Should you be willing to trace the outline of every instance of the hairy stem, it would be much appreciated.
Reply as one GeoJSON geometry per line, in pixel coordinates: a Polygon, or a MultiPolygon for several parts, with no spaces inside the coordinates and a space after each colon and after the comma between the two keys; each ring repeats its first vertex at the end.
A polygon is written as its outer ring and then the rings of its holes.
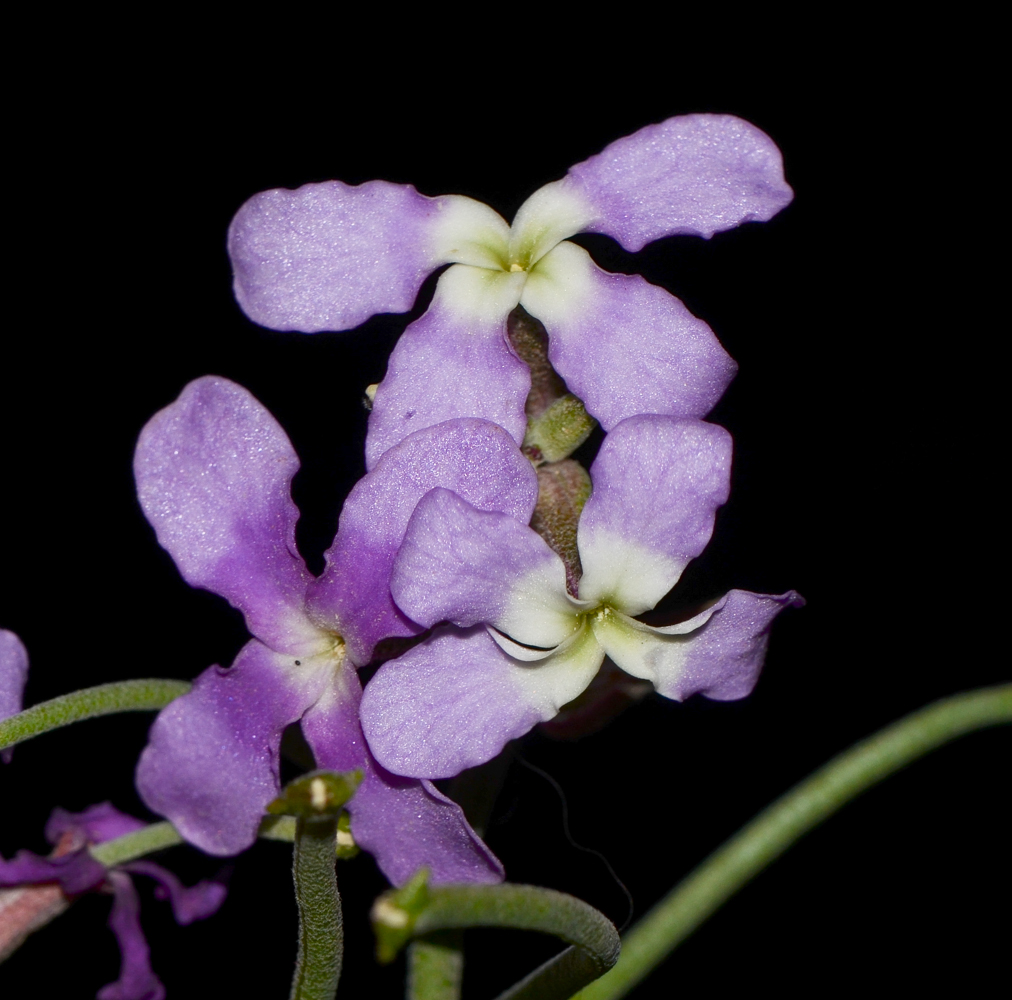
{"type": "Polygon", "coordinates": [[[990,726],[1012,722],[1012,684],[956,695],[919,710],[845,751],[771,805],[695,869],[636,925],[623,941],[621,958],[612,970],[580,992],[578,1000],[614,1000],[625,995],[719,907],[802,836],[863,791],[927,753],[960,736],[990,726]]]}
{"type": "Polygon", "coordinates": [[[406,1000],[459,1000],[463,973],[463,933],[459,929],[432,933],[413,941],[408,947],[408,970],[406,1000]]]}
{"type": "Polygon", "coordinates": [[[298,817],[293,862],[293,872],[299,916],[299,938],[297,962],[289,1000],[331,1000],[336,994],[343,958],[343,928],[341,904],[336,877],[336,858],[337,814],[317,817],[298,817]]]}
{"type": "Polygon", "coordinates": [[[190,682],[162,679],[137,679],[105,684],[73,692],[36,705],[0,722],[0,750],[10,747],[44,733],[88,718],[128,711],[159,710],[191,689],[190,682]]]}
{"type": "Polygon", "coordinates": [[[507,884],[490,886],[456,885],[427,888],[424,869],[406,885],[379,898],[372,911],[381,961],[389,961],[410,938],[424,937],[434,932],[475,927],[496,927],[535,931],[553,935],[572,945],[501,996],[500,1000],[565,1000],[613,966],[618,957],[619,937],[612,923],[589,904],[561,892],[533,886],[507,884]]]}

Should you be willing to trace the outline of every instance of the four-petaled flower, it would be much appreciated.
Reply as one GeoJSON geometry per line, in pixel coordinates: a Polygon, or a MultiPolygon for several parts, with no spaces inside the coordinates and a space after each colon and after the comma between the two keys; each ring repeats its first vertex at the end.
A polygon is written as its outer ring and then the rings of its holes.
{"type": "Polygon", "coordinates": [[[393,776],[377,765],[367,749],[359,723],[361,688],[355,668],[368,663],[378,638],[421,632],[392,606],[388,582],[393,560],[416,502],[433,487],[450,487],[476,506],[527,522],[537,497],[536,475],[507,433],[484,420],[455,420],[414,434],[388,453],[348,496],[324,574],[314,579],[296,549],[294,535],[297,512],[289,491],[299,461],[286,435],[266,409],[240,385],[209,376],[189,384],[177,401],[151,419],[140,438],[134,463],[139,497],[145,513],[188,583],[219,593],[242,611],[253,636],[228,670],[213,665],[196,679],[193,690],[161,711],[136,772],[138,788],[148,807],[170,819],[188,841],[214,854],[232,854],[253,842],[266,804],[278,794],[279,745],[284,727],[299,720],[319,767],[341,771],[362,768],[365,778],[348,806],[354,840],[373,855],[388,878],[397,885],[428,864],[435,882],[500,881],[502,867],[468,826],[459,807],[430,784],[393,776]]]}
{"type": "Polygon", "coordinates": [[[426,275],[442,264],[453,264],[440,278],[429,310],[404,331],[373,402],[366,448],[367,469],[411,431],[455,417],[482,417],[501,425],[521,444],[526,428],[524,406],[531,375],[507,343],[505,318],[519,304],[544,323],[549,335],[549,359],[570,389],[607,431],[626,418],[643,413],[702,418],[719,399],[737,368],[706,325],[667,292],[636,276],[605,273],[568,237],[581,232],[606,233],[634,253],[650,241],[676,234],[711,235],[747,222],[768,220],[791,200],[778,149],[767,134],[730,115],[696,114],[669,119],[611,143],[603,152],[571,168],[564,179],[544,185],[521,206],[511,226],[490,207],[463,196],[422,197],[413,187],[376,181],[353,187],[336,181],[262,192],[243,204],[230,226],[229,241],[237,300],[252,320],[270,328],[311,332],[352,328],[374,313],[409,310],[426,275]]]}
{"type": "Polygon", "coordinates": [[[390,583],[396,602],[422,625],[453,622],[396,660],[385,663],[367,686],[362,706],[362,722],[373,753],[386,768],[403,775],[447,776],[486,760],[539,721],[550,719],[589,685],[606,655],[630,675],[651,681],[663,696],[681,700],[697,692],[718,700],[742,698],[752,690],[763,661],[770,622],[785,605],[804,603],[793,591],[776,597],[734,590],[690,620],[658,629],[636,620],[673,587],[688,562],[702,551],[711,536],[716,510],[728,497],[731,441],[725,429],[698,420],[649,415],[624,420],[607,436],[591,469],[593,489],[578,523],[578,549],[583,571],[578,597],[567,592],[564,563],[533,530],[502,514],[479,511],[448,489],[434,489],[416,506],[390,583]]]}
{"type": "Polygon", "coordinates": [[[26,850],[19,851],[9,862],[0,858],[0,887],[22,887],[25,891],[2,909],[11,923],[20,917],[29,930],[39,904],[49,907],[52,916],[71,898],[89,891],[109,892],[114,896],[109,922],[121,949],[121,978],[98,991],[98,1000],[163,1000],[166,990],[150,966],[150,952],[139,921],[140,901],[130,875],[144,875],[157,881],[156,895],[170,900],[176,921],[182,926],[215,914],[224,900],[227,888],[218,881],[204,881],[186,888],[172,872],[151,861],[134,861],[108,869],[89,853],[88,847],[143,829],[147,823],[121,812],[106,801],[76,814],[58,808],[53,812],[45,828],[46,839],[57,848],[48,858],[26,850]],[[56,892],[55,907],[49,893],[56,892]]]}

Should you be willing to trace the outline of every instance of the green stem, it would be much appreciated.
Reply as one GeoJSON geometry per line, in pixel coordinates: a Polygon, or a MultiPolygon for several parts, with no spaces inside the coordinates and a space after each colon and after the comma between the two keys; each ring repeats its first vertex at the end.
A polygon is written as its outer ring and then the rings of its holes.
{"type": "Polygon", "coordinates": [[[0,722],[0,750],[25,741],[43,733],[89,718],[126,711],[159,710],[191,689],[190,682],[162,679],[138,679],[100,685],[63,695],[34,706],[0,722]]]}
{"type": "Polygon", "coordinates": [[[501,996],[499,1000],[565,1000],[613,966],[619,955],[619,937],[612,923],[589,904],[561,892],[533,886],[507,884],[490,886],[456,885],[427,888],[424,869],[403,887],[379,898],[372,911],[381,961],[389,961],[410,937],[422,937],[440,931],[478,927],[495,927],[534,931],[555,935],[571,946],[501,996]]]}
{"type": "Polygon", "coordinates": [[[408,947],[408,968],[406,1000],[459,1000],[463,973],[463,933],[457,929],[433,933],[413,941],[408,947]]]}
{"type": "Polygon", "coordinates": [[[641,920],[624,939],[620,961],[612,970],[580,992],[577,1000],[614,1000],[625,995],[728,899],[806,833],[857,795],[925,754],[962,735],[993,725],[1012,722],[1012,683],[953,696],[913,713],[841,754],[767,808],[700,865],[641,920]]]}
{"type": "Polygon", "coordinates": [[[170,822],[164,821],[147,826],[140,830],[91,847],[90,852],[94,858],[107,867],[123,864],[136,859],[144,855],[182,843],[183,839],[170,822]]]}
{"type": "Polygon", "coordinates": [[[293,862],[293,872],[299,915],[299,941],[297,962],[289,1000],[332,1000],[336,993],[343,957],[343,929],[341,903],[336,881],[336,855],[337,818],[335,814],[318,817],[298,817],[293,862]]]}

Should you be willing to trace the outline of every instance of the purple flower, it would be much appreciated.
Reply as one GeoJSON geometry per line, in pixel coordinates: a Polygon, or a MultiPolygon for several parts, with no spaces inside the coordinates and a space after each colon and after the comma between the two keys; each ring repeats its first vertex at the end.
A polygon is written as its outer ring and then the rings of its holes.
{"type": "Polygon", "coordinates": [[[689,621],[657,629],[634,618],[651,608],[674,586],[688,562],[702,551],[712,534],[715,511],[728,497],[732,439],[723,428],[697,420],[650,415],[628,418],[607,436],[590,472],[594,488],[578,524],[578,549],[583,572],[577,598],[567,591],[565,565],[537,533],[505,515],[478,510],[448,489],[434,489],[417,505],[396,562],[390,587],[398,604],[421,625],[453,622],[397,660],[384,664],[366,688],[361,719],[372,751],[383,766],[403,775],[449,776],[492,757],[509,741],[551,717],[588,687],[607,655],[628,674],[651,681],[660,694],[680,701],[697,692],[718,700],[740,699],[753,689],[764,657],[770,623],[784,606],[803,603],[794,591],[776,597],[734,590],[689,621]]]}
{"type": "Polygon", "coordinates": [[[141,434],[134,463],[139,495],[145,513],[188,583],[220,594],[241,610],[253,635],[227,670],[213,665],[196,679],[193,690],[160,712],[139,763],[136,783],[147,805],[170,819],[186,839],[212,854],[238,853],[255,839],[264,808],[279,792],[279,744],[284,727],[299,720],[319,767],[341,771],[362,768],[365,778],[348,806],[355,842],[373,854],[389,880],[399,885],[425,863],[437,882],[497,882],[503,868],[468,826],[459,807],[428,782],[395,777],[378,766],[369,753],[359,723],[360,684],[355,668],[369,662],[377,639],[423,631],[393,606],[388,574],[416,502],[433,487],[448,487],[477,507],[527,522],[537,497],[536,475],[504,430],[483,420],[457,420],[417,432],[390,451],[348,496],[323,576],[314,579],[297,551],[293,534],[298,513],[289,492],[299,461],[286,435],[266,409],[241,386],[210,376],[188,384],[177,401],[153,417],[141,434]]]}
{"type": "MultiPolygon", "coordinates": [[[[17,635],[10,631],[0,628],[0,722],[21,711],[24,687],[26,683],[29,663],[26,649],[17,635]]],[[[0,759],[7,764],[11,759],[13,747],[0,752],[0,759]]]]}
{"type": "Polygon", "coordinates": [[[157,896],[170,899],[176,921],[183,925],[211,916],[219,909],[226,895],[225,886],[218,882],[203,881],[192,887],[184,887],[176,876],[161,866],[150,861],[139,861],[107,869],[89,853],[88,847],[144,828],[145,822],[120,812],[108,802],[93,806],[76,815],[56,808],[45,827],[46,839],[57,848],[48,858],[22,849],[11,861],[0,860],[0,887],[36,886],[55,883],[66,898],[90,891],[111,892],[114,900],[109,923],[119,942],[122,957],[120,978],[97,992],[98,1000],[163,1000],[166,990],[151,968],[149,950],[139,920],[139,899],[130,874],[141,874],[158,881],[157,896]]]}
{"type": "Polygon", "coordinates": [[[728,115],[697,114],[672,118],[614,142],[601,153],[571,168],[565,178],[540,188],[520,208],[511,227],[490,207],[462,196],[423,197],[413,188],[375,180],[354,188],[337,181],[262,192],[243,204],[228,231],[237,300],[252,320],[274,329],[310,332],[353,328],[374,313],[409,310],[426,275],[441,264],[454,264],[440,277],[430,309],[407,329],[391,355],[385,379],[376,393],[367,438],[367,468],[412,431],[458,416],[486,418],[504,427],[519,444],[524,438],[529,371],[510,349],[505,332],[506,315],[519,304],[547,326],[550,363],[606,430],[639,412],[702,418],[716,403],[737,369],[709,328],[672,295],[637,276],[605,273],[568,237],[582,231],[608,234],[634,253],[651,241],[674,234],[710,235],[751,220],[766,221],[792,200],[778,150],[770,138],[749,123],[728,115]]]}

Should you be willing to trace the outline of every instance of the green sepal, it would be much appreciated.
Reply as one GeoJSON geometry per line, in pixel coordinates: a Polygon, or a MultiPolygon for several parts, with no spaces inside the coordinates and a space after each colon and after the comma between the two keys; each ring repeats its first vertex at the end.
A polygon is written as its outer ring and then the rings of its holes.
{"type": "Polygon", "coordinates": [[[292,781],[283,789],[282,794],[268,805],[266,811],[272,815],[288,815],[310,819],[336,815],[353,796],[363,778],[363,773],[359,768],[348,772],[337,772],[325,770],[313,771],[292,781]]]}
{"type": "Polygon", "coordinates": [[[372,907],[371,918],[377,941],[377,960],[382,964],[390,964],[411,938],[416,921],[429,902],[430,896],[428,885],[430,870],[424,866],[406,883],[399,889],[392,890],[379,896],[372,907]]]}
{"type": "Polygon", "coordinates": [[[524,453],[536,464],[559,461],[567,457],[586,441],[596,425],[596,421],[588,414],[582,401],[574,395],[568,394],[556,400],[538,418],[529,420],[523,446],[524,453]]]}
{"type": "Polygon", "coordinates": [[[351,831],[351,817],[347,811],[342,811],[338,819],[336,857],[340,860],[348,860],[360,854],[360,849],[355,841],[351,831]]]}

